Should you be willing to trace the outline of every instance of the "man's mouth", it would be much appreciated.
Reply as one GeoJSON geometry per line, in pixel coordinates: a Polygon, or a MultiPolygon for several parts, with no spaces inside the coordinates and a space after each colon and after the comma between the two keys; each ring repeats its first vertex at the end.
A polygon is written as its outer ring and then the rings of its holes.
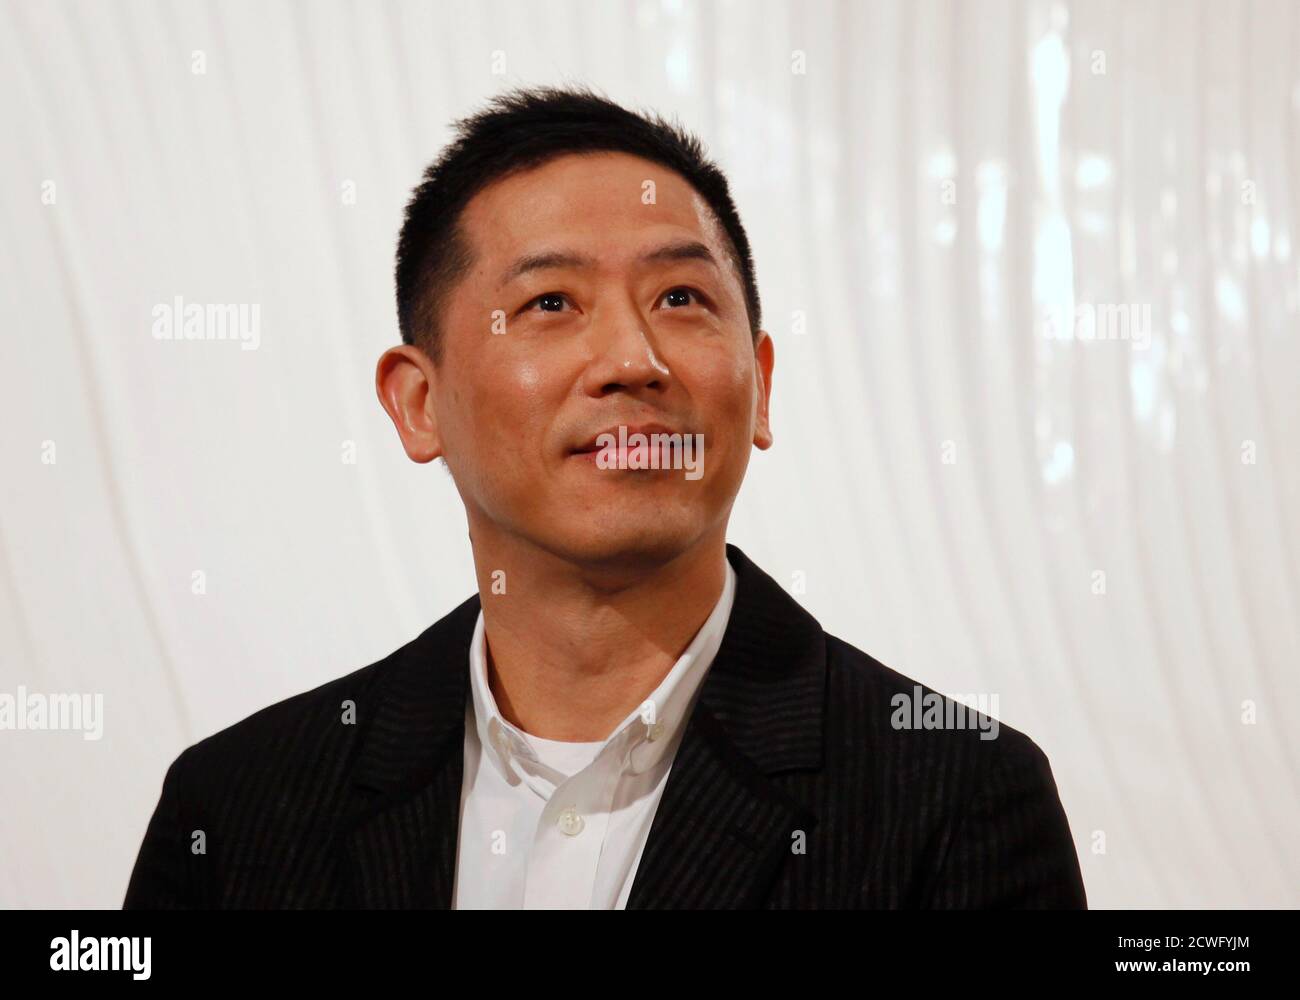
{"type": "Polygon", "coordinates": [[[662,424],[648,423],[610,427],[592,436],[572,449],[569,455],[602,470],[628,470],[636,472],[683,470],[687,479],[699,479],[703,473],[704,434],[676,431],[662,424]]]}
{"type": "Polygon", "coordinates": [[[594,434],[584,442],[572,450],[572,454],[594,456],[605,449],[613,456],[623,450],[648,450],[651,442],[655,440],[654,435],[682,435],[661,424],[653,423],[630,425],[614,425],[594,434]]]}

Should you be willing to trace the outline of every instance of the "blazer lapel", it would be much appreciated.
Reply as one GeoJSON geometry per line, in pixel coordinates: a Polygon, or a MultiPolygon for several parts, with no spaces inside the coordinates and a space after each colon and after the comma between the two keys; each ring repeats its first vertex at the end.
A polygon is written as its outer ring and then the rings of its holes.
{"type": "Polygon", "coordinates": [[[366,704],[358,704],[358,716],[368,728],[363,734],[354,774],[353,817],[342,832],[343,868],[350,884],[349,903],[365,909],[451,908],[453,894],[463,771],[464,716],[468,689],[468,651],[480,603],[476,594],[396,653],[384,667],[366,704]]]}
{"type": "Polygon", "coordinates": [[[788,797],[770,777],[791,770],[816,770],[822,766],[822,714],[825,689],[825,638],[819,624],[735,546],[727,545],[727,554],[737,574],[737,593],[723,641],[704,681],[675,757],[628,897],[627,908],[749,908],[761,906],[783,859],[789,856],[795,830],[809,831],[818,823],[815,813],[788,797]]]}

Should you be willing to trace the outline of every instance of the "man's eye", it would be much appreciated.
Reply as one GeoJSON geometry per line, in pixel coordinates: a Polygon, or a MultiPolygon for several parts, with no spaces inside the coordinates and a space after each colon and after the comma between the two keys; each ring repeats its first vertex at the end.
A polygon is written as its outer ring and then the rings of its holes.
{"type": "Polygon", "coordinates": [[[562,293],[545,293],[530,301],[525,307],[525,312],[539,305],[542,312],[557,312],[563,309],[566,299],[562,293]]]}
{"type": "Polygon", "coordinates": [[[698,303],[701,298],[700,293],[689,287],[679,287],[670,290],[663,295],[662,300],[669,302],[672,307],[676,308],[692,304],[691,299],[693,299],[698,303]]]}

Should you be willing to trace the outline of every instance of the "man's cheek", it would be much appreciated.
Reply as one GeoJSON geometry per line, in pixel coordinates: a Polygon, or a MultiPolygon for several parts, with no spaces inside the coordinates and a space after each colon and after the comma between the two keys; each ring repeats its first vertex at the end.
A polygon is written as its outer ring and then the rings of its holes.
{"type": "Polygon", "coordinates": [[[511,382],[517,392],[524,398],[536,395],[542,384],[542,374],[539,366],[530,359],[520,359],[514,365],[510,373],[511,382]]]}

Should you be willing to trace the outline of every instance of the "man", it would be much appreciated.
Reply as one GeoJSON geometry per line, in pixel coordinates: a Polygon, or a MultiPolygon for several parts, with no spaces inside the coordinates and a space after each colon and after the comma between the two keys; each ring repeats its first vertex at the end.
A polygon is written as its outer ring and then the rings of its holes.
{"type": "Polygon", "coordinates": [[[585,90],[538,89],[507,94],[470,119],[412,196],[399,241],[396,291],[403,342],[378,361],[377,393],[412,461],[444,460],[465,505],[479,593],[382,661],[266,709],[184,751],[170,767],[127,892],[127,907],[369,907],[544,908],[1081,907],[1086,903],[1075,850],[1046,756],[1012,728],[910,726],[909,699],[939,697],[832,636],[725,537],[728,519],[753,447],[768,449],[774,345],[762,328],[751,250],[723,178],[694,139],[656,116],[640,116],[585,90]]]}

